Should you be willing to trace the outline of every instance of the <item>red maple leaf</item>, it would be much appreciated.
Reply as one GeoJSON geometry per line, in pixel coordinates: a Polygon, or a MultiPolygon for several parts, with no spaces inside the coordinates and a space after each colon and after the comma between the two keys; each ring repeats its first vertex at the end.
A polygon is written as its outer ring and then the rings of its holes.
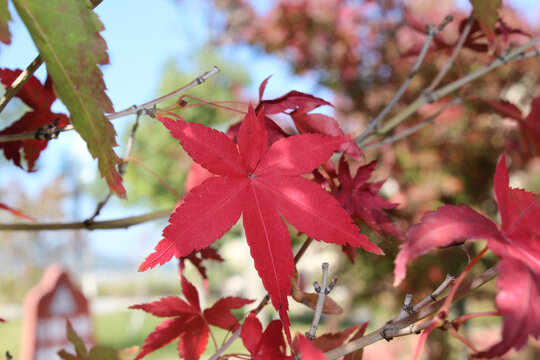
{"type": "Polygon", "coordinates": [[[423,216],[420,223],[412,227],[407,234],[408,241],[403,244],[395,262],[395,284],[399,284],[404,277],[407,262],[436,247],[444,247],[473,239],[487,239],[487,245],[500,259],[497,265],[499,276],[497,284],[496,304],[503,318],[502,340],[489,349],[473,356],[491,358],[501,356],[512,348],[519,350],[525,346],[530,335],[538,339],[540,332],[540,195],[509,187],[506,163],[504,154],[497,166],[494,183],[494,188],[501,219],[500,231],[494,222],[465,205],[457,206],[446,205],[423,216]]]}
{"type": "MultiPolygon", "coordinates": [[[[35,76],[32,76],[23,86],[16,96],[32,109],[4,130],[0,131],[0,135],[9,135],[32,132],[48,124],[57,123],[56,126],[62,127],[69,124],[69,118],[64,114],[52,113],[50,107],[57,98],[53,91],[51,78],[49,76],[43,86],[35,76]]],[[[20,151],[23,151],[27,163],[28,171],[32,171],[36,161],[40,154],[47,146],[48,140],[43,140],[27,139],[0,143],[0,149],[3,149],[6,158],[13,161],[16,165],[22,168],[20,151]]],[[[20,70],[0,69],[0,80],[5,86],[10,86],[22,71],[20,70]]]]}
{"type": "Polygon", "coordinates": [[[180,270],[183,271],[185,261],[188,260],[195,266],[205,281],[207,280],[206,267],[202,264],[203,260],[212,260],[221,262],[225,260],[220,256],[215,248],[208,247],[204,249],[194,251],[185,257],[180,258],[180,270]]]}
{"type": "MultiPolygon", "coordinates": [[[[265,115],[269,115],[283,113],[290,115],[299,133],[311,133],[338,136],[343,136],[344,134],[337,121],[332,117],[323,114],[311,113],[309,112],[321,106],[333,106],[332,104],[322,99],[309,94],[296,91],[292,91],[278,98],[267,100],[261,100],[267,83],[269,79],[269,76],[261,84],[259,88],[259,103],[255,111],[264,111],[265,115]]],[[[340,146],[340,151],[346,152],[350,156],[363,156],[363,153],[353,140],[349,140],[340,146]]]]}
{"type": "Polygon", "coordinates": [[[293,356],[286,356],[286,345],[282,331],[282,322],[278,320],[271,321],[264,332],[262,330],[262,325],[257,318],[255,313],[250,313],[242,325],[240,336],[246,349],[250,352],[252,359],[259,360],[289,360],[293,359],[293,356]]]}
{"type": "Polygon", "coordinates": [[[296,353],[302,355],[299,357],[303,359],[318,360],[325,360],[327,359],[323,351],[316,347],[314,343],[305,336],[300,334],[296,336],[293,346],[296,353]]]}
{"type": "Polygon", "coordinates": [[[290,342],[287,296],[290,292],[290,279],[294,271],[292,251],[289,233],[282,217],[300,231],[317,240],[342,245],[347,244],[380,254],[381,250],[360,233],[350,217],[332,196],[318,185],[300,176],[311,171],[329,158],[348,138],[308,134],[293,136],[277,141],[269,149],[267,135],[262,119],[264,115],[261,111],[257,116],[251,105],[239,131],[238,147],[225,134],[198,124],[158,117],[195,161],[217,176],[209,178],[189,192],[181,205],[176,208],[163,232],[163,238],[138,269],[142,271],[167,262],[174,256],[179,257],[185,256],[193,251],[207,247],[232,227],[242,215],[246,237],[257,270],[265,288],[271,296],[272,303],[279,313],[290,342]]]}
{"type": "Polygon", "coordinates": [[[181,357],[187,360],[197,360],[206,348],[210,331],[209,324],[228,330],[234,331],[238,325],[238,320],[229,310],[238,309],[254,301],[237,297],[226,297],[219,300],[211,307],[201,311],[198,293],[194,286],[181,274],[181,285],[183,294],[187,301],[175,296],[168,296],[153,302],[130,306],[130,309],[140,309],[159,317],[174,317],[164,321],[156,327],[154,331],[148,335],[140,352],[134,360],[137,360],[178,338],[178,350],[181,357]]]}
{"type": "Polygon", "coordinates": [[[324,352],[326,352],[336,348],[342,345],[349,337],[360,325],[354,325],[345,330],[339,332],[331,333],[326,333],[316,337],[313,341],[313,343],[316,347],[324,352]]]}
{"type": "MultiPolygon", "coordinates": [[[[340,183],[340,187],[335,196],[342,206],[351,216],[364,222],[374,230],[379,233],[385,233],[401,239],[403,236],[385,212],[385,210],[393,209],[400,204],[391,203],[379,194],[380,189],[385,182],[367,183],[377,163],[374,161],[358,168],[353,179],[348,164],[342,156],[339,163],[339,173],[336,175],[340,183]]],[[[355,249],[349,246],[343,246],[343,250],[347,255],[352,263],[354,263],[356,253],[355,249]]]]}

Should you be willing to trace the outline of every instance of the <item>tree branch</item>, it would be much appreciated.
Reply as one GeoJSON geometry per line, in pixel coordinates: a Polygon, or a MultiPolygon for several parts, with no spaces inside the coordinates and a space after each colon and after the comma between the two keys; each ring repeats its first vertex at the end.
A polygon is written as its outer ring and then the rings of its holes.
{"type": "Polygon", "coordinates": [[[172,213],[173,209],[166,209],[137,216],[127,217],[113,220],[89,222],[84,221],[80,222],[62,223],[24,223],[0,224],[0,231],[46,231],[70,230],[85,229],[90,230],[127,228],[131,226],[151,221],[168,216],[172,213]]]}
{"type": "Polygon", "coordinates": [[[412,79],[416,74],[422,63],[428,51],[433,39],[448,23],[452,21],[453,17],[448,15],[439,26],[435,27],[432,25],[427,25],[426,30],[427,36],[422,48],[416,61],[406,79],[397,91],[393,98],[391,100],[375,118],[371,120],[365,130],[359,135],[358,140],[362,139],[378,126],[381,121],[394,106],[404,93],[412,79]]]}
{"type": "MultiPolygon", "coordinates": [[[[392,324],[392,329],[387,329],[384,335],[388,338],[399,336],[402,329],[411,325],[420,320],[425,318],[439,310],[443,305],[446,297],[430,304],[402,319],[392,324]]],[[[328,359],[332,360],[353,352],[383,339],[381,332],[385,329],[385,325],[367,335],[327,352],[324,354],[328,359]]],[[[492,279],[496,277],[498,273],[496,267],[493,266],[480,275],[469,281],[463,283],[459,286],[454,298],[454,302],[462,298],[492,279]]]]}
{"type": "MultiPolygon", "coordinates": [[[[112,120],[121,117],[135,114],[140,115],[148,115],[153,116],[155,111],[155,106],[160,103],[178,95],[204,82],[209,78],[219,72],[219,70],[215,65],[211,70],[206,72],[188,84],[168,94],[143,104],[138,106],[134,106],[118,112],[106,115],[109,120],[112,120]]],[[[0,142],[5,142],[31,139],[35,139],[38,132],[43,133],[42,127],[34,132],[31,132],[0,136],[0,142]]],[[[52,131],[56,135],[61,132],[73,130],[75,128],[71,124],[64,127],[49,129],[48,132],[52,131]]]]}
{"type": "Polygon", "coordinates": [[[424,105],[433,102],[442,97],[460,88],[466,84],[507,63],[525,58],[531,57],[536,55],[540,55],[540,51],[535,50],[529,53],[524,53],[527,49],[540,42],[540,34],[514,50],[502,55],[494,60],[489,64],[451,83],[434,92],[424,92],[418,96],[416,100],[399,113],[390,119],[374,133],[361,138],[357,136],[356,140],[360,148],[377,137],[384,135],[389,132],[424,105]]]}
{"type": "Polygon", "coordinates": [[[467,23],[456,44],[451,55],[447,60],[426,91],[432,91],[436,88],[447,73],[451,68],[458,55],[462,49],[465,42],[469,34],[471,29],[474,22],[474,16],[471,14],[468,19],[467,23]]]}

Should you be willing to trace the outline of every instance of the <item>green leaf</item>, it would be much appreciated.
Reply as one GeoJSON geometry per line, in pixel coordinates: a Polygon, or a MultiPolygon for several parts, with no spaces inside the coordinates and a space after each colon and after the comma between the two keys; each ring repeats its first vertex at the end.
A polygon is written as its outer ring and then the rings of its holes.
{"type": "Polygon", "coordinates": [[[125,190],[116,166],[120,161],[112,148],[117,145],[115,139],[116,134],[113,126],[103,113],[114,112],[111,101],[105,93],[106,88],[98,64],[108,64],[105,40],[98,34],[104,27],[92,9],[89,0],[13,0],[16,9],[28,29],[54,83],[54,91],[70,111],[72,124],[86,142],[93,157],[98,159],[98,166],[102,177],[106,179],[110,189],[121,197],[125,197],[125,190]]]}
{"type": "Polygon", "coordinates": [[[87,351],[84,342],[77,334],[74,330],[72,326],[70,321],[66,318],[66,328],[67,336],[68,340],[72,343],[75,349],[77,356],[77,358],[82,359],[86,359],[87,357],[87,351]]]}
{"type": "Polygon", "coordinates": [[[499,17],[498,12],[502,5],[502,0],[470,0],[473,7],[473,14],[479,23],[484,33],[490,42],[495,38],[495,24],[499,17]]]}
{"type": "Polygon", "coordinates": [[[10,14],[8,9],[8,5],[7,0],[0,0],[0,41],[6,44],[10,44],[11,40],[11,35],[9,31],[8,23],[11,19],[10,14]]]}

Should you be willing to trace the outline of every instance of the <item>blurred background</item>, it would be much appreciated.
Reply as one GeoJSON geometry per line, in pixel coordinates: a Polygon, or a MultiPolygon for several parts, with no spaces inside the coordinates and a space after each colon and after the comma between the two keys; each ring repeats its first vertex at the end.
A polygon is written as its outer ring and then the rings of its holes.
{"type": "MultiPolygon", "coordinates": [[[[95,9],[106,29],[101,33],[107,42],[110,64],[102,67],[108,93],[117,111],[155,98],[181,87],[217,64],[221,72],[188,94],[209,101],[257,101],[259,82],[272,74],[264,96],[269,99],[296,90],[322,97],[336,106],[320,110],[337,118],[346,133],[358,131],[387,104],[406,77],[426,36],[412,26],[415,18],[421,23],[439,24],[448,13],[455,19],[446,27],[394,112],[406,107],[428,86],[448,57],[459,34],[459,23],[470,15],[469,1],[440,0],[435,7],[431,2],[411,0],[355,1],[335,0],[259,1],[237,0],[161,0],[149,1],[105,0],[95,9]]],[[[511,185],[540,193],[540,151],[521,139],[517,122],[496,115],[490,107],[472,97],[511,101],[526,115],[533,98],[539,96],[540,61],[536,58],[505,66],[464,87],[460,92],[424,107],[396,131],[420,122],[459,95],[463,105],[449,107],[432,125],[396,143],[365,151],[367,161],[379,161],[371,181],[387,180],[381,191],[390,201],[401,204],[389,213],[401,231],[441,204],[465,203],[496,220],[497,209],[490,189],[496,162],[505,149],[510,159],[511,185]]],[[[122,230],[35,232],[0,232],[0,316],[8,321],[0,325],[0,354],[8,351],[17,358],[21,339],[22,303],[26,291],[39,282],[44,269],[55,262],[64,265],[90,300],[97,343],[117,347],[139,345],[160,320],[126,307],[180,292],[176,262],[140,274],[135,270],[158,242],[168,218],[122,230]]],[[[321,262],[330,262],[330,274],[340,278],[332,297],[344,308],[344,315],[325,318],[323,328],[332,331],[369,320],[374,328],[396,315],[407,291],[420,300],[441,283],[447,273],[458,274],[467,262],[467,252],[457,247],[425,256],[410,266],[407,279],[397,290],[392,288],[393,261],[400,241],[390,236],[381,236],[364,224],[359,224],[363,231],[388,254],[384,259],[360,252],[352,265],[339,248],[314,243],[299,265],[301,283],[310,284],[319,279],[321,262]]],[[[107,195],[107,188],[83,142],[75,132],[65,132],[40,155],[35,172],[27,173],[0,156],[0,201],[44,222],[85,221],[107,195]]],[[[190,263],[186,270],[208,307],[221,296],[237,295],[260,300],[264,293],[247,252],[241,226],[237,226],[215,245],[225,262],[207,261],[209,287],[190,263]]],[[[191,160],[164,128],[152,118],[142,117],[131,156],[140,160],[182,195],[191,160]]],[[[129,200],[111,199],[96,220],[114,219],[174,207],[177,198],[153,176],[136,164],[129,164],[125,178],[129,200]]],[[[0,46],[0,68],[25,68],[38,53],[15,10],[10,7],[12,44],[0,46]]],[[[533,0],[507,0],[501,15],[506,27],[535,35],[540,32],[540,4],[533,0]]],[[[208,105],[180,110],[181,117],[223,130],[241,119],[238,114],[208,105]]],[[[423,356],[430,359],[464,359],[462,344],[442,333],[434,333],[423,356]]],[[[444,82],[450,82],[490,62],[492,56],[473,47],[465,48],[444,82]]],[[[408,359],[417,338],[409,337],[367,348],[365,358],[408,359]]],[[[486,347],[498,338],[498,319],[476,320],[468,334],[486,347]]],[[[458,313],[493,309],[493,283],[478,292],[474,299],[457,304],[458,313]]],[[[135,116],[114,120],[120,146],[115,150],[122,157],[135,116]]],[[[295,303],[290,311],[295,330],[306,332],[313,312],[295,303]]],[[[0,124],[10,124],[28,109],[16,98],[0,115],[0,124]]],[[[512,33],[496,38],[497,52],[511,42],[525,42],[529,37],[512,33]]],[[[526,352],[507,356],[515,360],[540,357],[540,345],[532,343],[526,352]]],[[[176,358],[176,343],[147,357],[151,359],[176,358]]],[[[5,212],[0,212],[2,224],[22,221],[5,212]]],[[[47,74],[43,66],[35,75],[44,83],[47,74]]],[[[477,272],[497,261],[488,257],[477,272]]],[[[66,112],[61,103],[54,103],[53,111],[66,112]]],[[[305,238],[292,236],[296,248],[305,238]]]]}

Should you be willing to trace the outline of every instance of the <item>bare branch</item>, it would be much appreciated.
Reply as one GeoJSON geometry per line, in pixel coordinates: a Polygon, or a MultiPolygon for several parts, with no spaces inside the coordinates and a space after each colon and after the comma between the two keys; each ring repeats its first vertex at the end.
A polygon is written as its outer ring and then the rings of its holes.
{"type": "MultiPolygon", "coordinates": [[[[155,106],[158,104],[192,88],[204,82],[210,77],[218,73],[220,71],[215,65],[214,68],[193,80],[192,82],[166,95],[141,105],[132,107],[118,112],[106,115],[109,120],[112,120],[121,117],[135,114],[140,115],[148,115],[153,116],[155,112],[155,106]]],[[[29,139],[33,139],[36,138],[36,133],[44,131],[40,128],[34,132],[0,136],[0,142],[5,142],[29,139]]],[[[57,134],[61,132],[73,130],[75,128],[71,124],[64,127],[55,128],[55,133],[57,134]]]]}
{"type": "Polygon", "coordinates": [[[415,112],[421,107],[427,103],[431,103],[444,96],[460,88],[466,84],[507,63],[529,57],[536,56],[536,50],[531,53],[525,53],[526,50],[540,42],[540,34],[529,41],[513,50],[495,59],[489,64],[451,83],[434,92],[424,92],[418,96],[416,100],[399,113],[390,119],[382,126],[378,129],[376,134],[371,134],[360,139],[359,137],[356,139],[359,146],[363,146],[376,138],[389,132],[415,112]]]}
{"type": "Polygon", "coordinates": [[[43,62],[39,54],[28,66],[15,80],[6,91],[4,95],[0,99],[0,112],[4,111],[3,110],[15,95],[19,92],[22,87],[33,75],[37,69],[41,66],[43,62]]]}
{"type": "Polygon", "coordinates": [[[366,150],[378,147],[395,142],[413,134],[425,127],[427,125],[431,123],[441,114],[449,107],[459,104],[462,100],[459,98],[455,98],[450,102],[446,104],[439,110],[434,114],[423,121],[397,134],[385,138],[379,142],[366,145],[362,149],[366,150]]]}
{"type": "MultiPolygon", "coordinates": [[[[397,336],[402,329],[411,325],[429,316],[439,310],[443,305],[446,298],[442,298],[424,307],[418,311],[392,324],[392,329],[388,329],[385,335],[389,338],[397,336]]],[[[367,335],[334,349],[324,353],[329,360],[335,359],[363,348],[373,343],[383,339],[381,332],[385,327],[385,325],[367,335]]],[[[496,277],[498,273],[495,266],[490,268],[480,275],[469,281],[461,284],[458,289],[453,300],[455,302],[462,298],[492,279],[496,277]]]]}
{"type": "Polygon", "coordinates": [[[310,331],[306,333],[306,337],[312,340],[314,339],[321,317],[325,299],[326,296],[329,292],[327,285],[328,272],[329,264],[325,262],[322,265],[322,283],[319,287],[318,281],[313,284],[316,292],[318,293],[318,298],[316,308],[311,326],[310,331]]]}
{"type": "Polygon", "coordinates": [[[448,23],[452,21],[453,17],[448,15],[439,26],[435,27],[432,25],[427,25],[426,30],[427,36],[423,46],[417,59],[406,79],[397,91],[393,98],[391,100],[375,118],[371,120],[365,130],[359,135],[358,140],[362,139],[374,129],[378,126],[381,121],[394,106],[404,93],[412,79],[416,74],[422,63],[425,57],[433,39],[448,23]]]}
{"type": "Polygon", "coordinates": [[[469,34],[471,29],[474,22],[474,16],[471,14],[468,19],[467,23],[456,44],[451,55],[447,60],[428,88],[427,87],[427,91],[431,92],[436,88],[447,73],[451,68],[458,55],[462,49],[465,42],[469,34]]]}
{"type": "Polygon", "coordinates": [[[84,221],[80,222],[62,223],[24,223],[0,224],[0,231],[47,231],[70,230],[85,229],[90,230],[127,228],[131,226],[151,221],[168,216],[172,213],[173,209],[167,209],[153,212],[137,216],[127,217],[113,220],[101,221],[96,221],[88,224],[84,221]]]}

